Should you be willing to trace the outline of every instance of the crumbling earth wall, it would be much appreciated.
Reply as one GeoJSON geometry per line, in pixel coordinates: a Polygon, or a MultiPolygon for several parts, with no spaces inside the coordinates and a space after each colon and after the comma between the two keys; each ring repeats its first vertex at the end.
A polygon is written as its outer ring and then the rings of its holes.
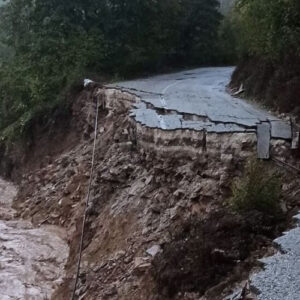
{"type": "MultiPolygon", "coordinates": [[[[31,220],[35,225],[44,224],[53,224],[65,227],[68,232],[68,241],[71,251],[67,266],[67,276],[61,286],[53,296],[53,299],[67,299],[70,295],[74,280],[80,232],[89,175],[92,147],[96,97],[100,101],[98,138],[97,142],[95,174],[92,186],[92,198],[88,209],[87,230],[85,235],[83,257],[79,287],[77,291],[78,299],[167,299],[172,296],[181,299],[197,299],[203,294],[224,280],[238,266],[237,259],[246,259],[251,254],[229,257],[230,247],[217,250],[216,242],[208,249],[217,255],[219,250],[226,259],[230,260],[229,264],[214,282],[214,286],[200,282],[203,285],[200,290],[189,284],[188,273],[183,276],[186,284],[181,285],[175,294],[163,289],[158,281],[153,262],[173,239],[174,233],[181,230],[192,218],[203,224],[207,219],[222,229],[214,231],[220,239],[226,240],[228,231],[216,216],[227,214],[224,208],[231,192],[230,188],[233,178],[241,176],[245,160],[256,152],[256,134],[210,134],[188,130],[164,131],[160,129],[150,129],[134,122],[129,115],[129,111],[138,99],[136,96],[119,90],[102,88],[96,85],[91,85],[74,101],[72,121],[79,135],[73,147],[68,147],[58,155],[46,157],[40,167],[24,174],[20,186],[20,190],[14,205],[23,218],[31,220]]],[[[258,246],[263,248],[270,242],[266,239],[262,239],[248,249],[256,251],[258,246]]],[[[276,145],[276,151],[285,151],[286,144],[280,143],[276,145]]],[[[236,226],[243,221],[231,215],[236,226]]],[[[237,231],[245,237],[248,229],[237,231]]],[[[239,243],[232,243],[233,247],[238,247],[239,243]]],[[[231,239],[236,240],[241,237],[237,236],[231,239]]],[[[213,233],[208,239],[214,239],[213,233]]],[[[243,242],[249,241],[244,237],[243,242]]]]}

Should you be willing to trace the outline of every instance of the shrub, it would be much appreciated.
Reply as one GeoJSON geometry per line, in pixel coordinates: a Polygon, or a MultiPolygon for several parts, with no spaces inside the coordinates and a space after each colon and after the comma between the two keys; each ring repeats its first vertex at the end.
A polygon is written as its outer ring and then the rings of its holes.
{"type": "Polygon", "coordinates": [[[276,215],[280,213],[280,200],[281,188],[280,177],[278,173],[273,171],[270,167],[266,166],[264,162],[253,159],[249,160],[246,166],[244,174],[242,178],[235,180],[232,187],[232,196],[230,200],[230,204],[235,211],[244,212],[255,210],[267,215],[276,215]]]}

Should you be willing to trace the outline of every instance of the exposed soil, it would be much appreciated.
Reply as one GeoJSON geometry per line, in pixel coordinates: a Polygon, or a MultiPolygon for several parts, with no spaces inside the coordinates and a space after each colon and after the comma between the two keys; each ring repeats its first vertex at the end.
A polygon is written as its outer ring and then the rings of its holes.
{"type": "MultiPolygon", "coordinates": [[[[225,200],[229,197],[233,178],[241,176],[245,162],[253,153],[256,143],[255,134],[210,135],[206,137],[205,147],[200,147],[203,140],[202,134],[188,131],[168,132],[148,129],[136,124],[130,119],[128,111],[137,99],[133,95],[92,86],[74,99],[70,125],[77,135],[68,135],[70,131],[53,145],[53,139],[42,138],[34,143],[42,150],[32,150],[39,152],[39,165],[29,171],[24,166],[19,192],[13,206],[20,216],[35,224],[59,225],[67,230],[70,253],[66,269],[67,276],[51,299],[68,299],[73,285],[77,258],[80,229],[89,174],[93,135],[93,123],[95,115],[95,98],[99,97],[101,108],[99,112],[99,138],[97,144],[95,175],[93,182],[92,197],[88,210],[87,230],[85,235],[82,267],[77,295],[78,299],[198,299],[205,294],[206,299],[217,299],[229,292],[234,283],[246,278],[257,257],[267,253],[272,240],[282,229],[284,219],[278,226],[271,222],[267,227],[259,226],[260,215],[236,216],[226,209],[225,200]],[[51,155],[51,147],[57,150],[51,155]]],[[[288,212],[296,205],[293,201],[298,181],[289,184],[291,177],[286,173],[284,191],[290,194],[285,205],[288,212]]],[[[278,142],[275,153],[288,153],[286,143],[278,142]]]]}

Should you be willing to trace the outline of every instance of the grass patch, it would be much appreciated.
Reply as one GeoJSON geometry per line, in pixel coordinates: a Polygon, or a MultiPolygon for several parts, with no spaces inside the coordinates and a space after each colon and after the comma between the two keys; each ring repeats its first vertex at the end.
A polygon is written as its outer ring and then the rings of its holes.
{"type": "Polygon", "coordinates": [[[281,210],[280,206],[281,190],[281,179],[279,173],[275,171],[266,163],[253,158],[246,163],[244,175],[240,178],[235,180],[232,186],[232,196],[229,201],[231,207],[236,211],[241,213],[255,210],[267,215],[272,215],[274,216],[280,214],[281,210]]]}

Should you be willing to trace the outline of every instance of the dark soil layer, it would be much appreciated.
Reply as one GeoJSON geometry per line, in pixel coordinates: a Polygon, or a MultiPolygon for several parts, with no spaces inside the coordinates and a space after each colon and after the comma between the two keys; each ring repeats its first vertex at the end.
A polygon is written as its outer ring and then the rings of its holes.
{"type": "Polygon", "coordinates": [[[232,77],[231,87],[238,87],[243,83],[245,91],[247,97],[252,97],[277,110],[281,113],[293,113],[299,117],[300,117],[300,58],[294,55],[287,56],[281,61],[273,63],[257,58],[253,58],[245,60],[239,64],[232,77]]]}
{"type": "Polygon", "coordinates": [[[157,256],[153,262],[153,270],[154,276],[163,295],[167,298],[173,298],[177,293],[196,292],[202,294],[210,288],[229,278],[239,274],[241,280],[244,272],[246,274],[255,263],[255,259],[251,262],[249,259],[253,256],[254,252],[270,246],[272,240],[284,227],[284,218],[278,219],[271,217],[265,216],[258,212],[252,212],[245,215],[237,215],[225,209],[221,209],[208,215],[205,219],[200,220],[199,217],[193,217],[183,225],[183,229],[176,233],[172,241],[164,246],[164,250],[161,254],[157,256]]]}

